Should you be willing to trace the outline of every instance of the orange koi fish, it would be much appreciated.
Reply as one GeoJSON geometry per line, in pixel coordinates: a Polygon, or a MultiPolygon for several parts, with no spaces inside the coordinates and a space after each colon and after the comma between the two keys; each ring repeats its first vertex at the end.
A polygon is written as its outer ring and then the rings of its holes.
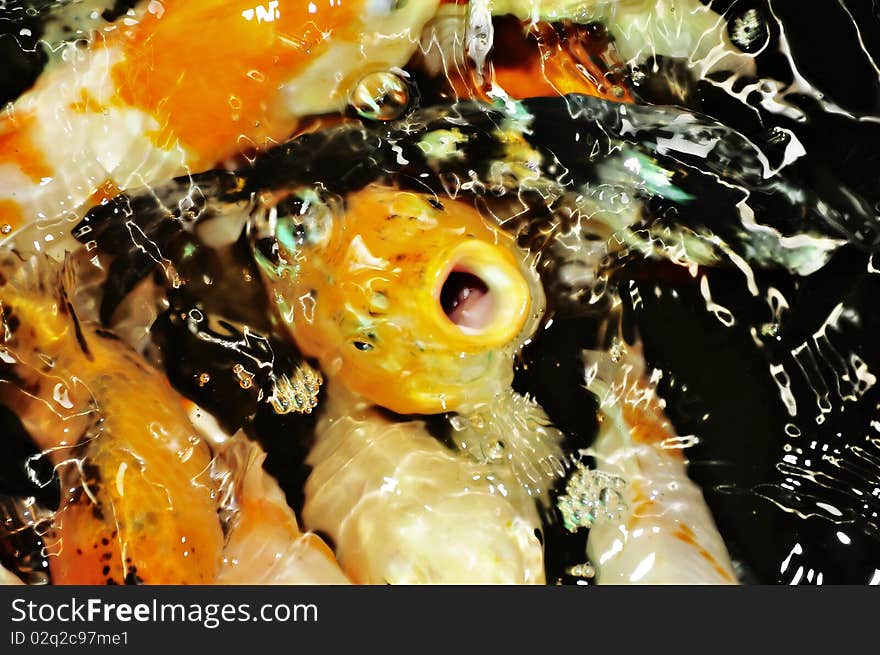
{"type": "Polygon", "coordinates": [[[17,410],[37,446],[50,458],[61,480],[62,498],[55,519],[54,533],[47,540],[52,582],[59,584],[206,584],[215,581],[220,564],[223,536],[218,518],[215,485],[210,476],[211,451],[189,421],[180,399],[165,379],[112,334],[78,319],[70,299],[73,275],[69,260],[60,269],[49,258],[34,256],[29,262],[8,251],[0,269],[0,392],[5,404],[17,410]],[[38,272],[29,280],[27,275],[35,265],[38,272]]]}

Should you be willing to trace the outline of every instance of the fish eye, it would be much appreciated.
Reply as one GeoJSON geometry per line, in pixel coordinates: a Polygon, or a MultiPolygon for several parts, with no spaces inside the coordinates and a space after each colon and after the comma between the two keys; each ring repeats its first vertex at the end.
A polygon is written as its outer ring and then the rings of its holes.
{"type": "Polygon", "coordinates": [[[330,235],[334,218],[332,208],[320,199],[314,192],[309,191],[298,195],[289,196],[276,206],[277,214],[275,229],[275,237],[281,246],[289,252],[295,252],[304,247],[313,247],[323,245],[330,235]]]}

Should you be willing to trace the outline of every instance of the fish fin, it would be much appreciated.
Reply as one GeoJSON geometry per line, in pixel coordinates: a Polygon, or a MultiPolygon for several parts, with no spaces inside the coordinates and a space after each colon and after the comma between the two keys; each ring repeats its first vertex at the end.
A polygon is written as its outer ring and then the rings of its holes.
{"type": "Polygon", "coordinates": [[[52,352],[47,352],[48,345],[56,342],[59,335],[72,326],[80,349],[90,360],[92,355],[72,300],[77,282],[77,275],[73,257],[68,251],[61,262],[44,253],[25,253],[9,247],[0,254],[0,335],[6,357],[21,362],[29,361],[31,346],[43,356],[54,356],[52,352]],[[18,328],[25,324],[31,329],[25,332],[18,328]]]}
{"type": "Polygon", "coordinates": [[[452,439],[458,448],[482,463],[505,463],[509,466],[517,481],[532,496],[549,503],[549,492],[567,473],[569,466],[562,448],[563,433],[554,427],[539,404],[527,396],[520,395],[511,390],[501,394],[491,403],[478,407],[467,415],[459,415],[452,418],[452,439]]]}
{"type": "Polygon", "coordinates": [[[62,312],[67,314],[73,327],[77,342],[84,355],[92,361],[93,357],[72,300],[77,284],[78,277],[75,264],[71,254],[66,252],[58,273],[57,282],[59,306],[62,312]]]}

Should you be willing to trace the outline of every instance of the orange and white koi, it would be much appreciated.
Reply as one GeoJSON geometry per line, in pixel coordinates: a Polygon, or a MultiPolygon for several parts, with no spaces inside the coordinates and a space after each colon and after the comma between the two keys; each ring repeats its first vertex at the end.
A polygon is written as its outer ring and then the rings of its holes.
{"type": "Polygon", "coordinates": [[[303,116],[340,110],[347,104],[349,91],[365,73],[404,65],[416,48],[423,24],[432,16],[440,0],[399,3],[388,0],[352,0],[344,2],[270,2],[264,6],[252,0],[224,0],[220,2],[152,0],[95,34],[86,50],[73,43],[63,47],[33,88],[21,96],[0,118],[0,222],[6,233],[30,221],[75,216],[83,206],[111,196],[124,189],[211,167],[231,157],[288,138],[303,116]]]}
{"type": "MultiPolygon", "coordinates": [[[[591,524],[586,553],[596,569],[596,581],[600,584],[737,584],[737,579],[729,555],[699,488],[688,476],[683,449],[688,441],[677,435],[663,414],[662,403],[650,382],[645,379],[644,364],[638,347],[618,345],[618,350],[630,349],[614,363],[608,353],[587,352],[587,385],[600,399],[600,428],[598,437],[589,452],[596,460],[596,471],[577,471],[570,480],[561,507],[577,498],[584,482],[601,496],[598,505],[576,509],[591,524]]],[[[562,513],[573,517],[571,504],[562,513]]]]}
{"type": "Polygon", "coordinates": [[[541,526],[534,505],[559,470],[561,434],[552,427],[538,405],[512,392],[513,355],[533,330],[543,311],[544,294],[526,253],[470,203],[374,184],[340,198],[319,197],[315,190],[293,191],[302,208],[291,216],[275,216],[276,260],[257,255],[283,322],[304,354],[318,359],[328,383],[328,397],[309,462],[314,469],[306,485],[305,526],[331,535],[341,564],[353,580],[365,582],[491,582],[530,583],[543,581],[541,546],[533,532],[541,526]],[[459,453],[442,445],[417,420],[393,421],[371,405],[402,414],[455,413],[453,434],[459,453]]]}
{"type": "Polygon", "coordinates": [[[209,447],[197,434],[169,382],[111,334],[78,319],[71,302],[72,267],[68,262],[62,267],[38,255],[28,261],[13,252],[4,252],[0,295],[2,309],[0,391],[6,404],[16,409],[37,446],[46,453],[61,478],[62,500],[55,519],[54,534],[46,537],[52,581],[58,584],[145,583],[185,584],[213,582],[219,569],[223,537],[217,514],[215,487],[208,473],[212,457],[209,447]]]}
{"type": "Polygon", "coordinates": [[[302,194],[303,210],[297,215],[280,219],[274,231],[279,245],[279,262],[263,261],[262,267],[283,321],[304,354],[318,359],[326,375],[379,406],[400,414],[458,413],[454,440],[479,461],[503,459],[515,468],[522,482],[539,495],[545,493],[548,481],[560,471],[562,435],[551,427],[540,406],[512,392],[514,354],[531,335],[544,311],[544,292],[527,252],[517,246],[513,237],[483,217],[471,203],[374,184],[339,199],[322,200],[310,189],[302,194]]]}

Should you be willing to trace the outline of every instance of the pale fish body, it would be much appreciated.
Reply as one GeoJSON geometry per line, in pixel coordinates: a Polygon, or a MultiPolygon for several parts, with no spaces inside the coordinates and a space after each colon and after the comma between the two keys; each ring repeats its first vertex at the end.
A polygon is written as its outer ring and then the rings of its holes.
{"type": "Polygon", "coordinates": [[[600,432],[590,453],[596,458],[596,470],[623,480],[621,516],[598,521],[589,531],[587,553],[596,570],[596,581],[601,584],[737,584],[737,579],[726,548],[698,486],[688,478],[682,440],[678,438],[662,411],[662,402],[644,376],[644,363],[638,350],[633,348],[619,364],[612,364],[607,354],[588,353],[588,387],[600,398],[600,432]]]}
{"type": "Polygon", "coordinates": [[[0,566],[0,585],[22,585],[23,583],[17,576],[3,566],[0,566]]]}
{"type": "Polygon", "coordinates": [[[295,130],[302,116],[340,110],[347,104],[349,92],[365,73],[404,65],[415,50],[422,27],[435,11],[439,0],[395,4],[389,0],[353,0],[340,3],[221,1],[166,0],[139,4],[134,16],[125,16],[94,35],[85,51],[72,43],[61,48],[31,90],[20,96],[0,118],[0,223],[16,228],[27,222],[77,216],[81,209],[124,190],[213,166],[233,156],[285,140],[295,130]]]}
{"type": "Polygon", "coordinates": [[[602,22],[614,37],[616,50],[626,60],[637,63],[656,55],[687,59],[695,68],[698,75],[721,69],[751,74],[755,67],[753,57],[742,52],[733,45],[727,32],[725,19],[698,0],[471,0],[471,4],[483,5],[493,14],[513,14],[522,20],[539,21],[555,21],[567,19],[584,23],[594,21],[602,22]]]}
{"type": "Polygon", "coordinates": [[[430,435],[421,421],[392,422],[343,390],[331,389],[329,406],[317,429],[316,444],[307,461],[314,468],[307,482],[303,517],[306,527],[326,533],[334,540],[340,564],[355,583],[377,584],[543,584],[543,547],[536,534],[542,526],[533,499],[526,495],[505,467],[481,464],[448,449],[430,435]]]}
{"type": "Polygon", "coordinates": [[[248,441],[243,435],[238,435],[222,447],[219,456],[232,472],[235,503],[216,584],[250,585],[349,584],[328,546],[315,534],[301,532],[295,516],[277,482],[262,467],[266,455],[256,443],[248,441]]]}

